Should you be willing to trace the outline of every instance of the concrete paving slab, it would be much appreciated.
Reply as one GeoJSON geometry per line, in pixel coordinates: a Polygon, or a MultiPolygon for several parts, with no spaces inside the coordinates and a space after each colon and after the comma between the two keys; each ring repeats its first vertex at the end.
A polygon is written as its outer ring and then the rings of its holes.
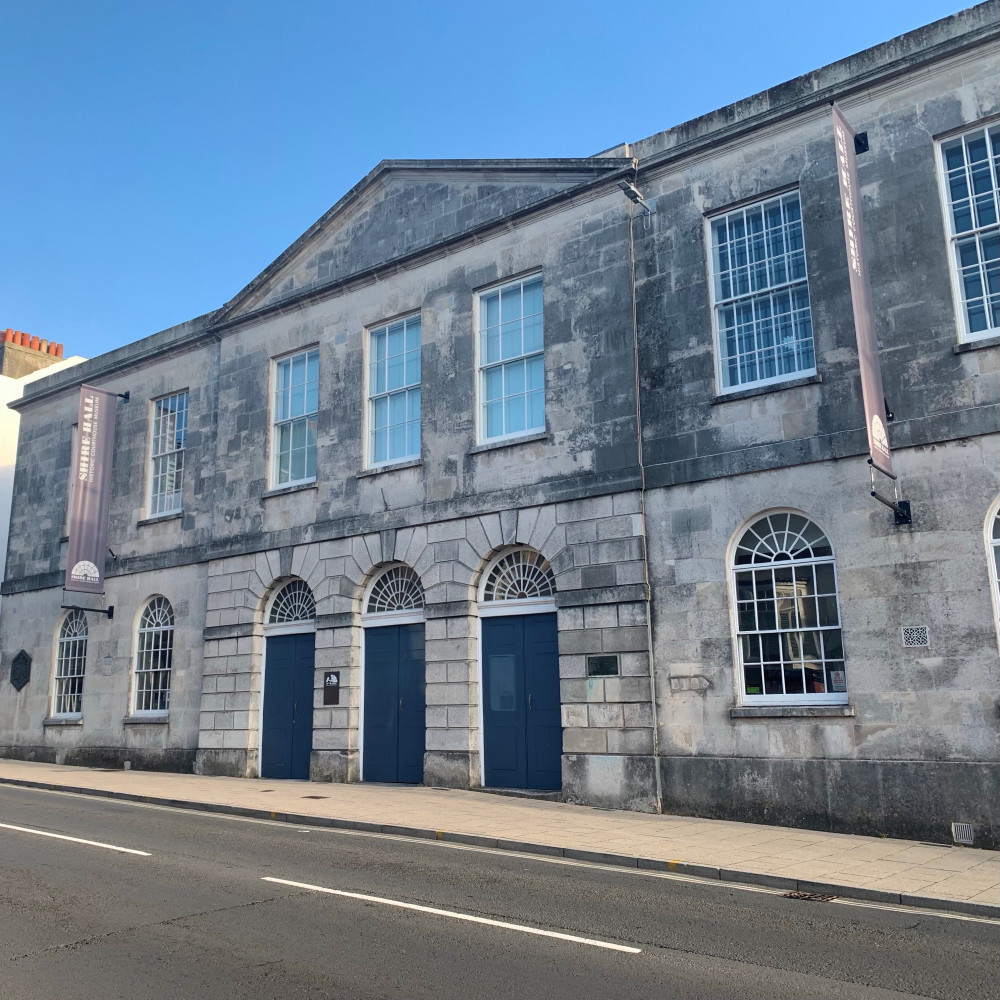
{"type": "Polygon", "coordinates": [[[1000,853],[862,836],[684,817],[615,812],[564,803],[485,794],[465,790],[366,784],[327,784],[131,771],[109,771],[0,759],[0,782],[64,790],[234,814],[290,820],[298,825],[320,825],[425,838],[685,874],[783,889],[823,886],[834,895],[897,903],[903,898],[923,901],[909,905],[956,910],[1000,917],[1000,853]]]}

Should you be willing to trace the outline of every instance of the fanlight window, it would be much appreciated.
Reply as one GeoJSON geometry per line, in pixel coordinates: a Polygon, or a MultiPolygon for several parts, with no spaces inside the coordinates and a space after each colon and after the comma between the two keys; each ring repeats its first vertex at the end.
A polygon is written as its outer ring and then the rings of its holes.
{"type": "Polygon", "coordinates": [[[167,712],[169,708],[174,620],[170,603],[163,597],[155,597],[146,605],[141,616],[137,636],[134,702],[133,706],[135,713],[150,712],[167,712]]]}
{"type": "Polygon", "coordinates": [[[424,595],[422,586],[416,573],[409,567],[400,565],[388,568],[374,582],[367,601],[366,612],[373,613],[417,610],[424,608],[424,595]]]}
{"type": "Polygon", "coordinates": [[[57,716],[81,714],[82,709],[82,698],[88,637],[87,619],[81,610],[73,610],[64,620],[59,632],[55,682],[53,714],[57,716]]]}
{"type": "Polygon", "coordinates": [[[848,698],[833,548],[821,530],[803,516],[785,511],[763,516],[747,529],[737,544],[733,566],[738,648],[744,700],[749,704],[783,702],[810,703],[844,703],[848,698]]]}
{"type": "Polygon", "coordinates": [[[490,602],[552,597],[555,592],[555,579],[549,563],[540,553],[530,549],[517,549],[502,556],[488,572],[483,591],[483,602],[490,602]]]}
{"type": "Polygon", "coordinates": [[[296,579],[285,584],[276,595],[272,603],[267,624],[279,624],[314,621],[316,615],[316,604],[311,590],[304,581],[296,579]]]}

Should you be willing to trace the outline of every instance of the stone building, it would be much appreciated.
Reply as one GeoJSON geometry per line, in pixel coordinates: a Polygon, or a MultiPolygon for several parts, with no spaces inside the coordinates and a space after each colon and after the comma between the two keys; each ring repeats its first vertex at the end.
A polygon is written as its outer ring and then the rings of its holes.
{"type": "MultiPolygon", "coordinates": [[[[26,385],[40,378],[75,364],[84,359],[77,356],[63,358],[63,345],[8,327],[0,335],[0,552],[6,552],[18,439],[19,417],[17,412],[9,408],[7,404],[19,399],[26,385]]],[[[3,579],[3,567],[0,565],[0,584],[3,579]]]]}
{"type": "Polygon", "coordinates": [[[1000,672],[997,580],[1000,539],[1000,195],[1000,6],[993,0],[651,138],[580,160],[383,161],[254,281],[218,310],[33,384],[19,403],[21,433],[0,633],[0,753],[30,759],[240,775],[528,789],[599,805],[947,839],[952,820],[972,823],[982,846],[1000,840],[1000,672]],[[835,99],[870,147],[857,157],[895,464],[914,518],[904,526],[872,499],[829,101],[835,99]],[[84,382],[131,395],[118,409],[106,600],[115,617],[63,609],[64,523],[78,385],[84,382]]]}

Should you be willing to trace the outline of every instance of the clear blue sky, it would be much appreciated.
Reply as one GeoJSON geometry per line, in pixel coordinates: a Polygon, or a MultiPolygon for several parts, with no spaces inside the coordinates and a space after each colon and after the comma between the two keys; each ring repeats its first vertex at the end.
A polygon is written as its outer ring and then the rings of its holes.
{"type": "Polygon", "coordinates": [[[522,2],[264,2],[260,0],[2,0],[0,17],[0,328],[14,327],[66,344],[66,353],[93,356],[215,308],[237,292],[383,158],[582,156],[662,130],[961,9],[956,0],[839,0],[835,3],[773,2],[522,2]]]}

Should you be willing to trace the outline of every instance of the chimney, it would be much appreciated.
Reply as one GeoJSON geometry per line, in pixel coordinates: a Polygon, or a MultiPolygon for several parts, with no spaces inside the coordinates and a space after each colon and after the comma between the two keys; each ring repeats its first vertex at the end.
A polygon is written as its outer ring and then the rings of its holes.
{"type": "Polygon", "coordinates": [[[5,328],[0,339],[0,375],[17,379],[54,364],[63,358],[63,345],[13,328],[5,328]]]}

